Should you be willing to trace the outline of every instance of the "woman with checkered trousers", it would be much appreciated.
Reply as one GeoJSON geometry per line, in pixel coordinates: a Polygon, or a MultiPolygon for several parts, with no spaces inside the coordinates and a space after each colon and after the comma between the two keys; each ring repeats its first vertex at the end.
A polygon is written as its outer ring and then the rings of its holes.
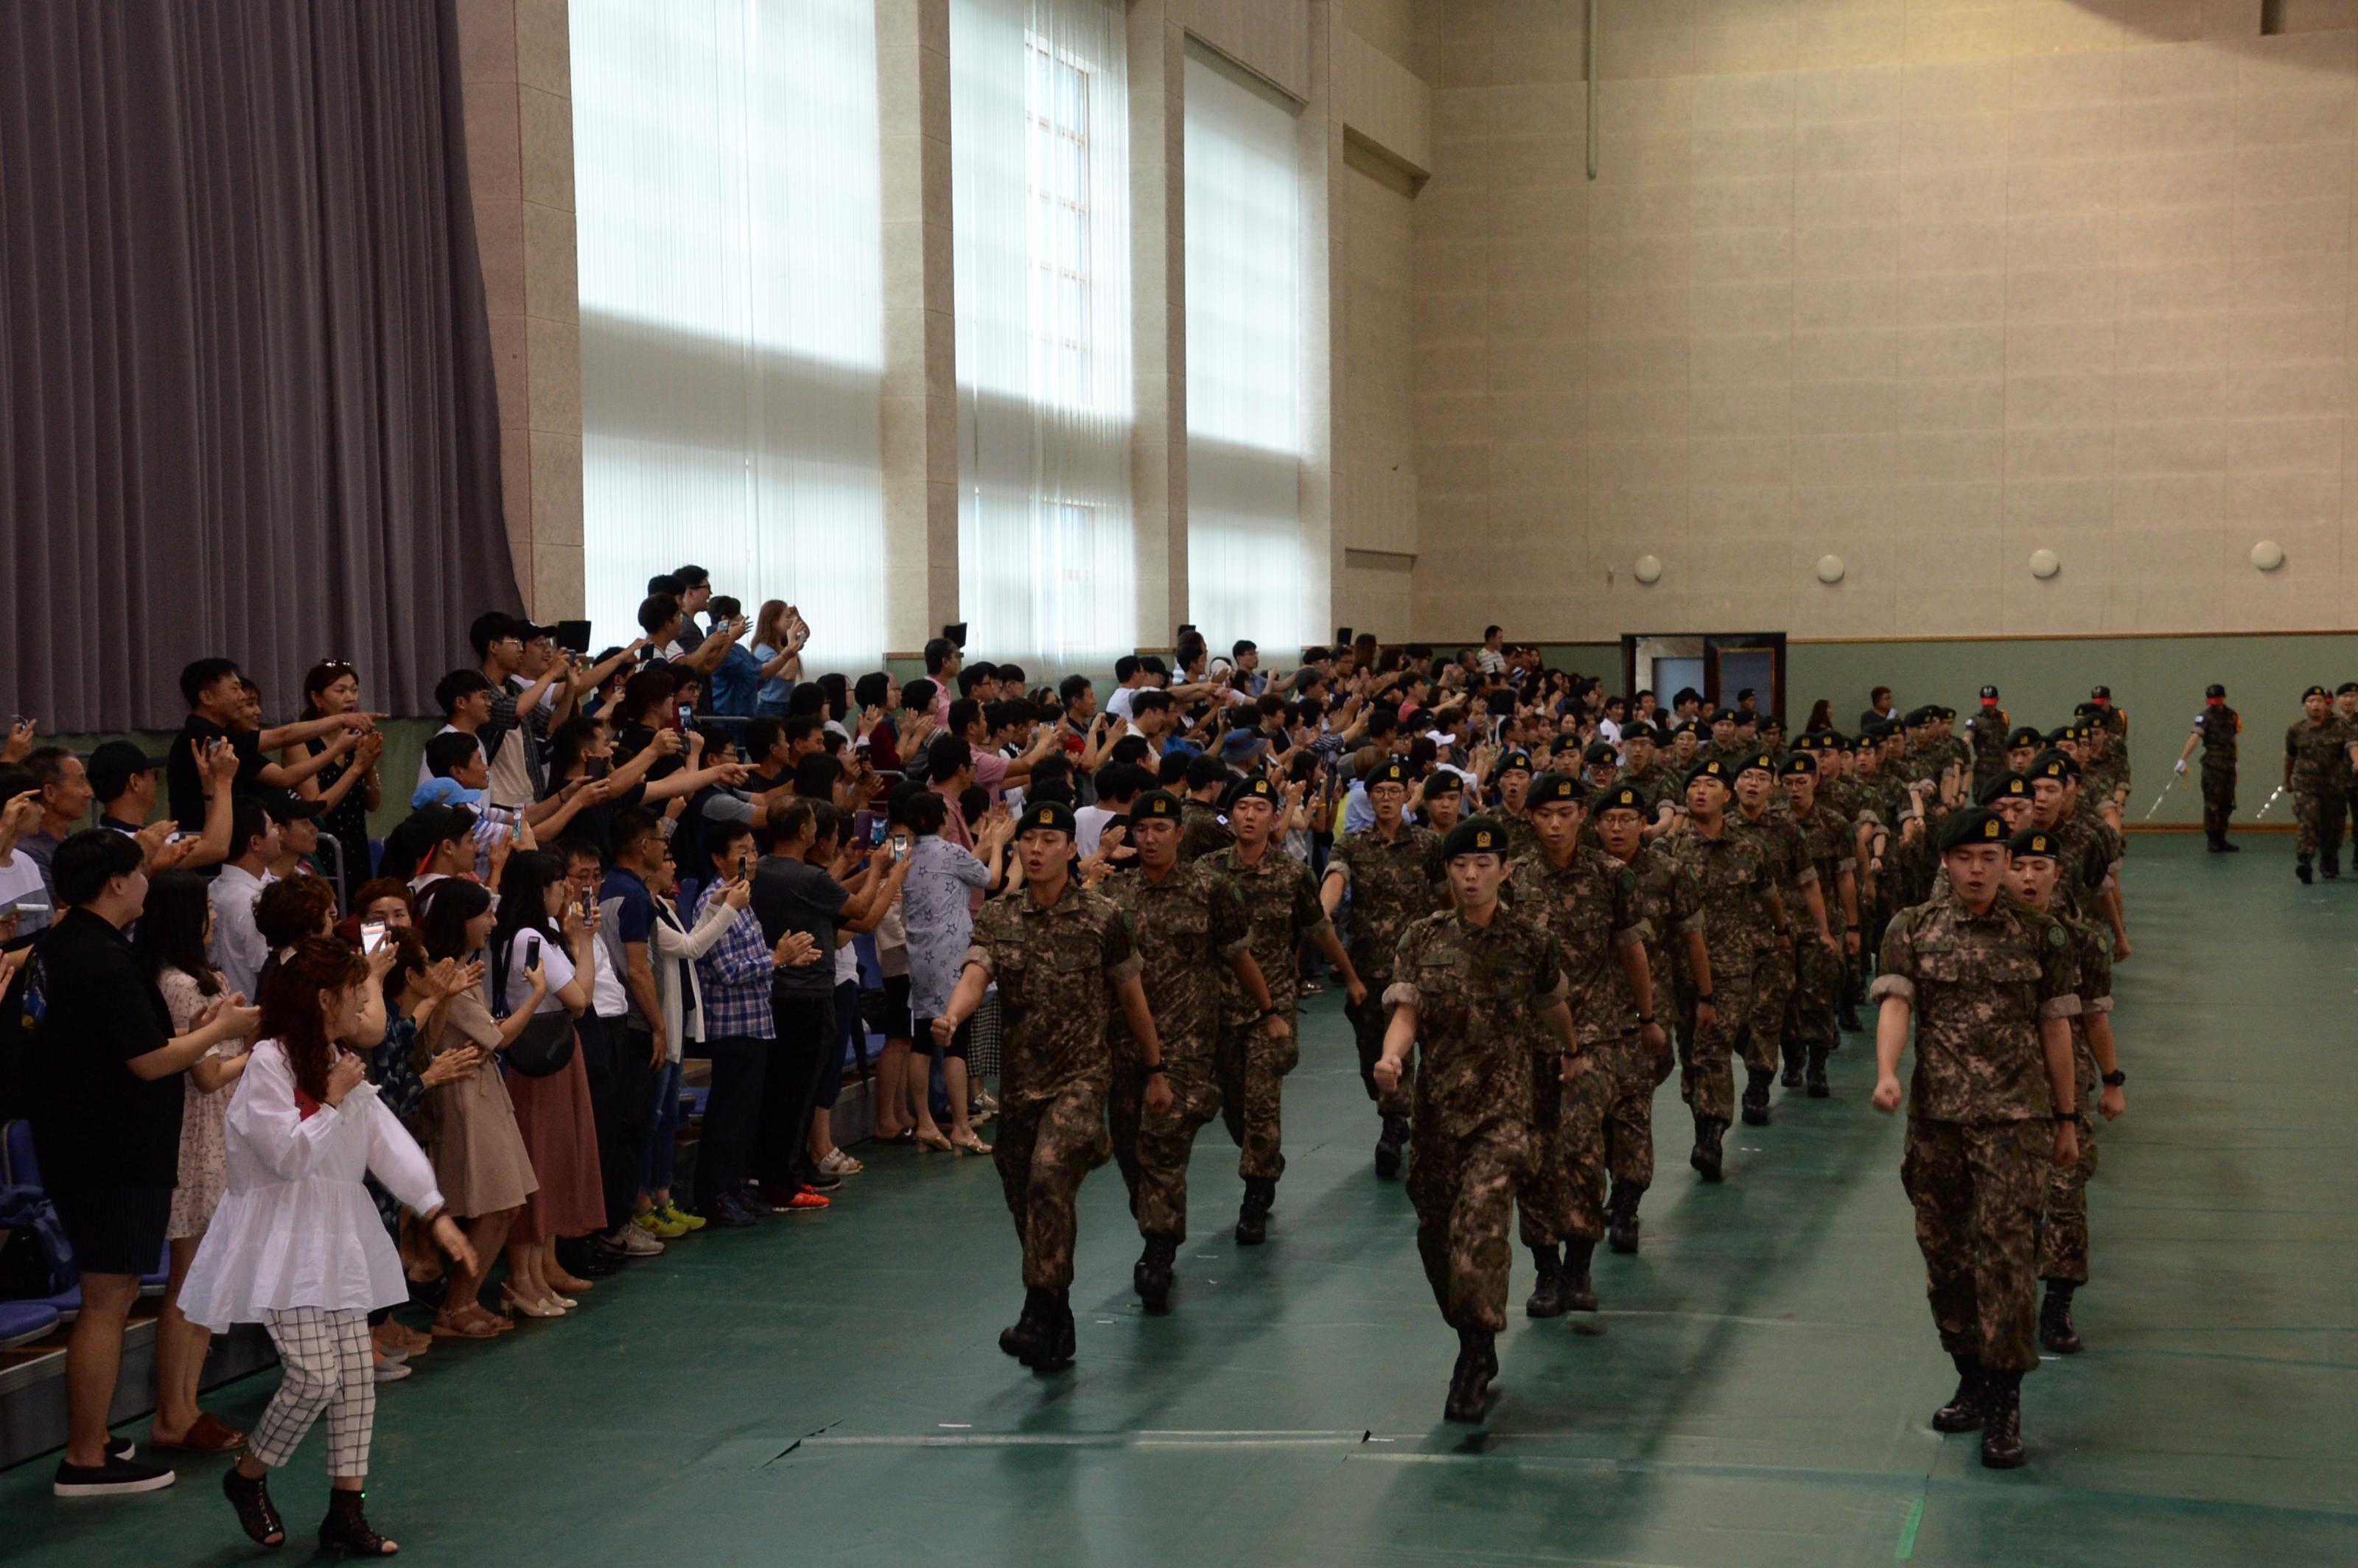
{"type": "Polygon", "coordinates": [[[180,1307],[189,1320],[221,1333],[238,1321],[263,1323],[277,1349],[287,1375],[223,1485],[247,1534],[265,1546],[283,1543],[287,1531],[266,1491],[267,1470],[286,1464],[320,1415],[328,1417],[330,1502],[318,1531],[320,1545],[363,1556],[391,1556],[396,1545],[371,1529],[362,1509],[376,1397],[367,1314],[408,1299],[403,1267],[362,1179],[372,1174],[430,1227],[438,1244],[469,1271],[477,1263],[461,1232],[444,1213],[429,1161],[367,1081],[365,1057],[346,1047],[365,1034],[373,976],[370,961],[341,942],[316,936],[300,943],[265,985],[258,1043],[224,1119],[226,1190],[183,1286],[180,1307]]]}

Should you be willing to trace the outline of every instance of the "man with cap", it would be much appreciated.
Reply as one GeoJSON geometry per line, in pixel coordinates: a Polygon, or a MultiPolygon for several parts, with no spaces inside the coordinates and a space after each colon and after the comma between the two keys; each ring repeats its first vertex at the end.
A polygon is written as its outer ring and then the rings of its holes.
{"type": "Polygon", "coordinates": [[[1218,804],[1236,778],[1221,757],[1204,753],[1189,759],[1185,766],[1186,798],[1182,802],[1182,829],[1177,851],[1181,860],[1189,862],[1232,844],[1234,836],[1220,819],[1218,804]]]}
{"type": "Polygon", "coordinates": [[[1792,927],[1804,906],[1821,954],[1831,960],[1841,949],[1830,928],[1824,890],[1810,857],[1803,830],[1791,813],[1769,809],[1777,777],[1766,754],[1755,753],[1737,763],[1736,785],[1739,809],[1728,818],[1732,830],[1755,838],[1789,918],[1763,944],[1754,969],[1753,1012],[1741,1045],[1748,1076],[1741,1107],[1747,1125],[1766,1125],[1769,1119],[1768,1090],[1777,1075],[1783,1034],[1801,959],[1792,927]]]}
{"type": "Polygon", "coordinates": [[[1937,841],[1948,892],[1901,913],[1886,934],[1880,973],[1870,992],[1878,1004],[1877,1109],[1889,1114],[1902,1102],[1898,1071],[1914,1024],[1915,1059],[1901,1180],[1914,1207],[1933,1322],[1961,1377],[1955,1395],[1931,1418],[1936,1432],[1982,1431],[1981,1463],[1995,1469],[2021,1465],[2020,1378],[2038,1364],[2034,1261],[2050,1169],[2077,1162],[2077,1073],[2069,1021],[2079,1010],[2072,939],[2063,925],[2022,904],[2005,892],[2010,848],[2003,819],[1983,807],[1966,807],[1944,820],[1937,841]]]}
{"type": "Polygon", "coordinates": [[[1786,910],[1757,837],[1736,830],[1728,819],[1735,764],[1732,760],[1714,757],[1698,763],[1687,776],[1688,827],[1671,838],[1673,860],[1697,887],[1697,910],[1708,957],[1708,987],[1694,990],[1693,1016],[1681,1019],[1682,1096],[1694,1119],[1695,1141],[1690,1162],[1706,1181],[1719,1181],[1723,1168],[1723,1134],[1735,1118],[1736,1100],[1731,1057],[1743,1052],[1755,1007],[1754,978],[1760,953],[1788,928],[1786,910]]]}
{"type": "Polygon", "coordinates": [[[1436,767],[1425,776],[1418,787],[1412,807],[1420,821],[1437,836],[1445,837],[1455,826],[1463,814],[1465,777],[1451,767],[1436,767]]]}
{"type": "Polygon", "coordinates": [[[1588,744],[1582,752],[1582,772],[1580,781],[1589,792],[1608,787],[1619,779],[1620,754],[1609,741],[1598,741],[1588,744]]]}
{"type": "MultiPolygon", "coordinates": [[[[2335,719],[2354,736],[2358,736],[2358,681],[2345,681],[2335,688],[2333,710],[2335,719]]],[[[2353,807],[2358,807],[2358,777],[2352,780],[2350,801],[2353,807]]]]}
{"type": "Polygon", "coordinates": [[[2113,696],[2108,686],[2099,685],[2092,687],[2090,703],[2103,723],[2117,741],[2125,742],[2128,725],[2125,711],[2114,704],[2113,696]]]}
{"type": "Polygon", "coordinates": [[[1519,748],[1509,750],[1499,757],[1494,776],[1498,797],[1497,808],[1491,814],[1507,836],[1510,861],[1537,850],[1538,838],[1528,810],[1528,797],[1535,772],[1530,753],[1519,748]]]}
{"type": "Polygon", "coordinates": [[[2073,910],[2058,882],[2062,867],[2061,845],[2050,831],[2031,827],[2016,832],[2009,840],[2008,892],[2027,907],[2060,920],[2072,937],[2079,1012],[2071,1019],[2075,1048],[2078,1158],[2071,1165],[2050,1168],[2039,1243],[2038,1275],[2047,1287],[2039,1315],[2040,1343],[2060,1356],[2076,1353],[2083,1346],[2071,1318],[2072,1296],[2088,1280],[2088,1227],[2085,1191],[2098,1162],[2089,1107],[2093,1106],[2109,1121],[2124,1110],[2126,1075],[2120,1068],[2111,1022],[2113,1006],[2110,954],[2103,927],[2073,910]]]}
{"type": "Polygon", "coordinates": [[[2018,773],[2027,773],[2030,760],[2045,748],[2047,743],[2043,733],[2033,726],[2019,726],[2007,735],[2006,762],[2008,769],[2018,773]]]}
{"type": "Polygon", "coordinates": [[[958,980],[932,1032],[945,1048],[997,983],[1002,1034],[999,1122],[992,1154],[1022,1246],[1026,1303],[1018,1322],[1001,1336],[1001,1350],[1040,1371],[1072,1359],[1076,1334],[1068,1300],[1076,1234],[1075,1196],[1087,1171],[1102,1160],[1114,1061],[1107,1027],[1117,1006],[1129,1026],[1146,1083],[1141,1098],[1145,1115],[1171,1116],[1175,1097],[1164,1076],[1159,1034],[1141,980],[1141,964],[1127,921],[1110,899],[1083,888],[1072,875],[1075,821],[1068,805],[1046,799],[1027,806],[1015,832],[1026,881],[1022,893],[988,902],[977,916],[958,980]]]}
{"type": "MultiPolygon", "coordinates": [[[[206,796],[202,832],[193,836],[177,834],[172,821],[149,822],[160,797],[156,773],[167,766],[167,759],[150,757],[133,742],[111,740],[92,751],[86,763],[86,778],[100,810],[99,827],[141,839],[148,853],[147,869],[150,873],[176,867],[192,869],[218,864],[227,857],[234,779],[239,759],[228,742],[214,741],[198,754],[200,782],[206,796]]],[[[38,927],[21,923],[19,935],[38,927]]]]}
{"type": "Polygon", "coordinates": [[[1706,726],[1708,736],[1696,749],[1693,760],[1698,762],[1715,757],[1733,760],[1738,750],[1736,736],[1737,717],[1735,709],[1721,709],[1714,714],[1706,726]]]}
{"type": "Polygon", "coordinates": [[[2115,831],[2119,831],[2123,808],[2130,793],[2129,765],[2125,743],[2115,735],[2100,709],[2093,703],[2082,704],[2075,721],[2082,769],[2081,809],[2099,818],[2115,831]]]}
{"type": "Polygon", "coordinates": [[[1130,1192],[1145,1249],[1132,1274],[1135,1289],[1149,1312],[1168,1307],[1177,1247],[1186,1237],[1186,1169],[1195,1135],[1218,1110],[1219,1093],[1215,1058],[1220,1022],[1221,971],[1228,970],[1260,1011],[1261,1033],[1281,1041],[1289,1030],[1250,952],[1250,916],[1234,882],[1202,862],[1183,860],[1184,809],[1179,798],[1159,788],[1141,793],[1130,806],[1127,837],[1136,851],[1136,874],[1112,877],[1105,891],[1128,919],[1141,963],[1141,979],[1157,1030],[1171,1104],[1159,1113],[1146,1110],[1149,1076],[1125,1019],[1109,1020],[1114,1065],[1109,1107],[1115,1155],[1130,1192]]]}
{"type": "Polygon", "coordinates": [[[1987,684],[1980,688],[1978,710],[1966,723],[1973,758],[1973,790],[1976,795],[2006,765],[2006,741],[2010,720],[2000,705],[1998,687],[1987,684]]]}
{"type": "Polygon", "coordinates": [[[1233,973],[1223,978],[1223,1024],[1216,1054],[1223,1120],[1240,1151],[1239,1173],[1246,1185],[1235,1235],[1243,1245],[1261,1243],[1284,1162],[1282,1147],[1282,1085],[1299,1060],[1297,1010],[1300,994],[1299,947],[1307,938],[1344,979],[1347,1002],[1363,1005],[1368,994],[1332,925],[1308,867],[1279,849],[1274,839],[1283,796],[1265,774],[1242,783],[1229,801],[1229,825],[1236,841],[1198,862],[1235,881],[1250,915],[1252,953],[1267,985],[1269,1002],[1256,1005],[1233,973]],[[1272,1011],[1288,1025],[1283,1036],[1273,1036],[1264,1026],[1272,1011]]]}
{"type": "Polygon", "coordinates": [[[1830,888],[1837,897],[1844,931],[1838,944],[1801,943],[1795,955],[1795,981],[1782,1030],[1783,1083],[1787,1088],[1804,1087],[1811,1098],[1830,1096],[1825,1061],[1838,1043],[1837,1009],[1847,958],[1859,951],[1861,928],[1855,874],[1855,847],[1849,823],[1831,806],[1818,799],[1817,756],[1815,750],[1795,752],[1781,765],[1780,773],[1806,860],[1814,871],[1821,907],[1830,888]]]}
{"type": "MultiPolygon", "coordinates": [[[[319,874],[314,860],[319,838],[318,822],[328,808],[291,789],[269,789],[260,795],[266,812],[279,828],[278,851],[267,867],[270,881],[284,881],[293,877],[319,874]]],[[[338,903],[343,903],[343,889],[338,888],[338,903]]]]}
{"type": "Polygon", "coordinates": [[[2113,960],[2123,961],[2131,955],[2118,895],[2119,838],[2099,819],[2078,813],[2079,769],[2067,753],[2057,748],[2034,757],[2028,777],[2032,799],[2031,825],[2055,833],[2062,859],[2064,880],[2075,907],[2104,922],[2113,933],[2113,960]]]}
{"type": "Polygon", "coordinates": [[[1633,720],[1623,731],[1623,768],[1617,783],[1634,787],[1647,802],[1646,816],[1656,832],[1666,830],[1674,814],[1671,808],[1679,790],[1678,782],[1663,753],[1667,739],[1660,729],[1648,721],[1633,720]]]}
{"type": "Polygon", "coordinates": [[[2325,878],[2338,879],[2344,803],[2358,768],[2358,735],[2333,715],[2331,697],[2323,686],[2313,685],[2303,693],[2304,719],[2288,729],[2285,749],[2284,788],[2293,795],[2297,824],[2296,874],[2304,884],[2312,881],[2312,862],[2321,855],[2325,878]]]}
{"type": "Polygon", "coordinates": [[[2006,823],[2009,834],[2030,827],[2036,811],[2035,795],[2029,780],[2022,774],[2009,771],[1994,779],[1978,795],[1976,804],[1998,814],[2006,823]]]}
{"type": "Polygon", "coordinates": [[[1390,979],[1392,961],[1401,935],[1412,924],[1448,903],[1447,879],[1440,853],[1441,837],[1403,817],[1412,777],[1406,764],[1396,759],[1384,762],[1365,784],[1376,817],[1372,827],[1339,838],[1331,852],[1320,887],[1320,904],[1331,919],[1349,894],[1351,935],[1347,952],[1366,993],[1360,1000],[1347,1002],[1346,1012],[1354,1031],[1363,1082],[1379,1112],[1381,1128],[1374,1156],[1375,1173],[1387,1180],[1398,1175],[1411,1127],[1412,1062],[1402,1062],[1403,1082],[1388,1096],[1378,1089],[1374,1075],[1389,1020],[1380,994],[1390,979]]]}
{"type": "MultiPolygon", "coordinates": [[[[1627,780],[1596,797],[1592,816],[1604,851],[1622,865],[1633,878],[1632,907],[1642,931],[1657,1015],[1673,1014],[1683,1039],[1693,1031],[1695,994],[1712,995],[1713,977],[1703,930],[1698,887],[1691,870],[1672,858],[1672,839],[1648,840],[1649,797],[1627,780]]],[[[1655,1173],[1650,1109],[1655,1092],[1672,1069],[1673,1056],[1667,1040],[1649,1037],[1625,1043],[1615,1068],[1616,1084],[1602,1117],[1604,1156],[1611,1184],[1605,1206],[1607,1238],[1616,1252],[1633,1253],[1639,1249],[1639,1206],[1655,1173]]]]}
{"type": "Polygon", "coordinates": [[[1480,1422],[1498,1366],[1494,1336],[1504,1328],[1511,1260],[1509,1229],[1513,1199],[1535,1164],[1531,1035],[1534,1018],[1558,1045],[1557,1076],[1567,1086],[1590,1065],[1579,1057],[1557,942],[1534,921],[1502,903],[1504,837],[1495,821],[1477,816],[1457,826],[1442,845],[1455,904],[1414,923],[1401,935],[1385,1000],[1392,1010],[1375,1076],[1387,1093],[1400,1085],[1409,1051],[1421,1044],[1423,1063],[1416,1076],[1407,1193],[1416,1212],[1418,1251],[1443,1316],[1460,1335],[1460,1349],[1444,1411],[1447,1421],[1480,1422]]]}
{"type": "Polygon", "coordinates": [[[1531,1176],[1519,1195],[1521,1240],[1531,1251],[1539,1277],[1525,1311],[1533,1318],[1598,1310],[1589,1270],[1595,1243],[1604,1237],[1606,1185],[1603,1122],[1639,1053],[1660,1051],[1668,1039],[1656,1016],[1655,990],[1645,948],[1646,927],[1636,903],[1637,877],[1621,860],[1582,842],[1586,795],[1577,780],[1552,772],[1534,782],[1531,795],[1540,850],[1510,866],[1508,891],[1515,911],[1553,936],[1570,989],[1568,1000],[1586,1071],[1566,1082],[1547,1072],[1554,1053],[1535,1038],[1533,1071],[1535,1158],[1531,1176]]]}
{"type": "Polygon", "coordinates": [[[2201,752],[2201,781],[2203,821],[2210,853],[2240,852],[2240,848],[2226,838],[2235,804],[2238,738],[2241,730],[2240,716],[2226,704],[2224,686],[2213,683],[2206,688],[2204,708],[2196,717],[2189,738],[2173,770],[2181,776],[2187,770],[2188,760],[2199,747],[2201,752]]]}

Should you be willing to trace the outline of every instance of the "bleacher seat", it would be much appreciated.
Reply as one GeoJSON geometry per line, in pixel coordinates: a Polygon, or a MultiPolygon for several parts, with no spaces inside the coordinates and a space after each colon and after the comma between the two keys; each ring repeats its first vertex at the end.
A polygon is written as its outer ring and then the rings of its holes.
{"type": "Polygon", "coordinates": [[[13,1348],[42,1337],[61,1323],[60,1314],[55,1308],[44,1303],[26,1302],[0,1303],[0,1349],[13,1348]]]}

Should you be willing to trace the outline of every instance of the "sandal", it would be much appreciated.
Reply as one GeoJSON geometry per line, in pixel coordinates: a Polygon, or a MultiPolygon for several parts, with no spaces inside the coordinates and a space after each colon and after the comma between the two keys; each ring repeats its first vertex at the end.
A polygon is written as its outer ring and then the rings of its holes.
{"type": "Polygon", "coordinates": [[[242,1529],[258,1544],[273,1548],[283,1545],[287,1538],[283,1521],[270,1500],[266,1487],[266,1476],[245,1478],[233,1465],[224,1475],[222,1488],[236,1512],[242,1529]]]}
{"type": "Polygon", "coordinates": [[[548,1300],[528,1301],[516,1294],[513,1290],[503,1286],[502,1290],[503,1307],[506,1312],[537,1319],[557,1318],[564,1316],[564,1309],[548,1300]]]}
{"type": "Polygon", "coordinates": [[[362,1509],[363,1491],[331,1490],[329,1510],[318,1529],[319,1542],[321,1550],[334,1550],[356,1556],[384,1557],[395,1555],[398,1549],[396,1543],[375,1532],[369,1525],[362,1509]]]}
{"type": "Polygon", "coordinates": [[[949,1140],[936,1130],[930,1132],[920,1131],[916,1135],[915,1141],[923,1149],[935,1152],[952,1152],[953,1146],[949,1140]]]}
{"type": "Polygon", "coordinates": [[[484,1339],[496,1336],[501,1331],[497,1320],[479,1306],[460,1309],[456,1314],[436,1315],[430,1329],[431,1337],[464,1337],[473,1339],[484,1339]]]}
{"type": "Polygon", "coordinates": [[[983,1141],[970,1131],[964,1139],[952,1139],[953,1147],[960,1153],[990,1154],[993,1151],[991,1145],[983,1141]]]}
{"type": "Polygon", "coordinates": [[[862,1163],[839,1148],[830,1150],[817,1163],[818,1170],[826,1174],[842,1176],[860,1173],[864,1169],[862,1163]]]}
{"type": "Polygon", "coordinates": [[[149,1448],[158,1451],[200,1454],[219,1454],[233,1452],[244,1446],[245,1434],[228,1426],[208,1412],[201,1412],[178,1440],[165,1440],[151,1431],[149,1448]]]}

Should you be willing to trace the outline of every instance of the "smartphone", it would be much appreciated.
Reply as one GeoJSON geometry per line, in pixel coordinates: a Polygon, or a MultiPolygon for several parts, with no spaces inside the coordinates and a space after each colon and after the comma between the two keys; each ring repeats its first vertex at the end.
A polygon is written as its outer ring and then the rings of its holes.
{"type": "Polygon", "coordinates": [[[589,620],[561,620],[555,625],[554,641],[557,647],[586,656],[589,652],[591,623],[589,620]]]}
{"type": "Polygon", "coordinates": [[[595,919],[598,906],[598,896],[596,889],[584,889],[580,894],[579,900],[582,920],[587,923],[595,919]]]}
{"type": "Polygon", "coordinates": [[[870,842],[871,846],[882,845],[885,841],[890,825],[885,817],[878,816],[871,822],[870,833],[870,842]]]}
{"type": "Polygon", "coordinates": [[[379,920],[363,921],[361,926],[362,946],[364,956],[373,956],[386,947],[388,937],[388,928],[385,922],[379,920]]]}
{"type": "Polygon", "coordinates": [[[750,881],[752,866],[752,859],[749,856],[740,856],[737,864],[737,880],[741,882],[750,881]]]}
{"type": "Polygon", "coordinates": [[[539,967],[542,948],[542,939],[535,934],[528,938],[525,958],[525,968],[527,971],[539,967]]]}
{"type": "Polygon", "coordinates": [[[684,735],[689,730],[693,718],[693,710],[687,704],[680,704],[676,707],[676,728],[684,735]]]}

